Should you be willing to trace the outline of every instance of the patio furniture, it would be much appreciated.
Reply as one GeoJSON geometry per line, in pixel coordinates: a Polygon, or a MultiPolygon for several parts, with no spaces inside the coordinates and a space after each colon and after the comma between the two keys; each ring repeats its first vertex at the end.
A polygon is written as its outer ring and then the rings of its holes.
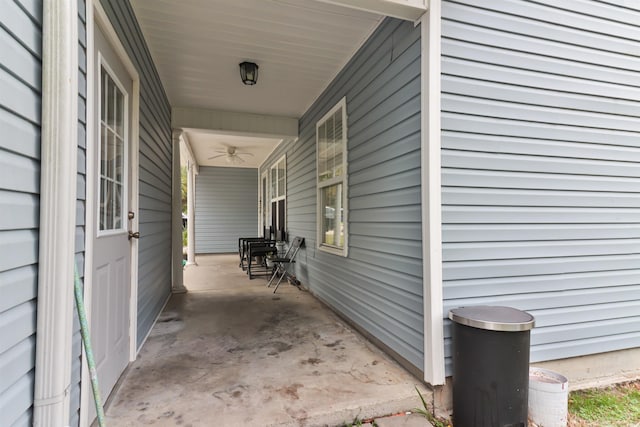
{"type": "Polygon", "coordinates": [[[277,257],[272,260],[275,264],[273,273],[266,287],[270,287],[273,282],[279,274],[279,276],[273,294],[277,291],[279,285],[285,276],[289,277],[288,266],[295,262],[295,258],[300,249],[304,244],[304,238],[297,236],[293,240],[291,245],[283,257],[277,257]]]}
{"type": "Polygon", "coordinates": [[[239,263],[239,267],[241,267],[243,271],[246,270],[247,266],[245,263],[247,261],[248,247],[249,242],[266,242],[270,241],[271,237],[271,227],[264,227],[262,237],[240,237],[238,240],[238,250],[240,262],[239,263]]]}
{"type": "Polygon", "coordinates": [[[272,274],[273,268],[267,265],[266,260],[267,256],[277,256],[276,240],[264,240],[262,241],[249,241],[245,242],[246,246],[246,251],[247,273],[249,275],[249,279],[253,279],[256,276],[262,275],[267,276],[272,274]]]}

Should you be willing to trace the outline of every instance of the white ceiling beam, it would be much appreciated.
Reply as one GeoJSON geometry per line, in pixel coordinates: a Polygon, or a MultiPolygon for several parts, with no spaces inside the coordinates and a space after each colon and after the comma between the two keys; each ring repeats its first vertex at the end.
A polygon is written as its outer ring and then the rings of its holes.
{"type": "Polygon", "coordinates": [[[182,136],[182,141],[184,145],[187,155],[194,166],[194,170],[196,175],[200,174],[199,173],[199,165],[192,149],[191,144],[186,133],[184,131],[181,136],[182,136]]]}
{"type": "Polygon", "coordinates": [[[247,113],[229,111],[182,107],[173,107],[172,112],[172,128],[195,129],[233,135],[251,136],[283,139],[298,137],[298,119],[289,117],[247,113]]]}
{"type": "Polygon", "coordinates": [[[414,22],[418,20],[428,9],[428,0],[316,0],[321,2],[350,8],[373,13],[397,18],[414,22]]]}

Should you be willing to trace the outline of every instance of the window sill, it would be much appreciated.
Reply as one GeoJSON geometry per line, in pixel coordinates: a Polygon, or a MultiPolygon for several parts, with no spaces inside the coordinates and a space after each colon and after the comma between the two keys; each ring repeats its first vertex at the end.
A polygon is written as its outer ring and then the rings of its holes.
{"type": "Polygon", "coordinates": [[[318,249],[323,252],[331,254],[340,256],[345,257],[347,256],[347,252],[346,248],[342,248],[331,246],[321,244],[321,245],[318,246],[318,249]]]}

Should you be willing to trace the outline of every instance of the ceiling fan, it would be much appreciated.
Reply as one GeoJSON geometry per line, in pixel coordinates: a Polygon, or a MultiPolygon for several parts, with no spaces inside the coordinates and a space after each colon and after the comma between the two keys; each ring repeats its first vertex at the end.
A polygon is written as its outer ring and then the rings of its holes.
{"type": "Polygon", "coordinates": [[[238,152],[237,147],[231,146],[227,146],[226,149],[219,149],[215,151],[218,154],[208,158],[208,160],[212,160],[218,158],[224,157],[226,162],[230,164],[241,164],[246,161],[241,157],[244,156],[253,157],[254,155],[248,152],[238,152]]]}

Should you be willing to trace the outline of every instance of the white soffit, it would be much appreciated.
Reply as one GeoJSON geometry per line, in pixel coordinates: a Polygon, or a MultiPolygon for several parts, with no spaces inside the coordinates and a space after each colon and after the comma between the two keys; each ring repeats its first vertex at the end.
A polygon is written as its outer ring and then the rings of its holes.
{"type": "Polygon", "coordinates": [[[300,117],[327,86],[369,36],[383,18],[379,15],[311,0],[132,0],[132,4],[172,106],[223,110],[293,117],[300,117]],[[245,86],[240,80],[238,63],[246,60],[257,63],[260,68],[256,86],[245,86]]]}

